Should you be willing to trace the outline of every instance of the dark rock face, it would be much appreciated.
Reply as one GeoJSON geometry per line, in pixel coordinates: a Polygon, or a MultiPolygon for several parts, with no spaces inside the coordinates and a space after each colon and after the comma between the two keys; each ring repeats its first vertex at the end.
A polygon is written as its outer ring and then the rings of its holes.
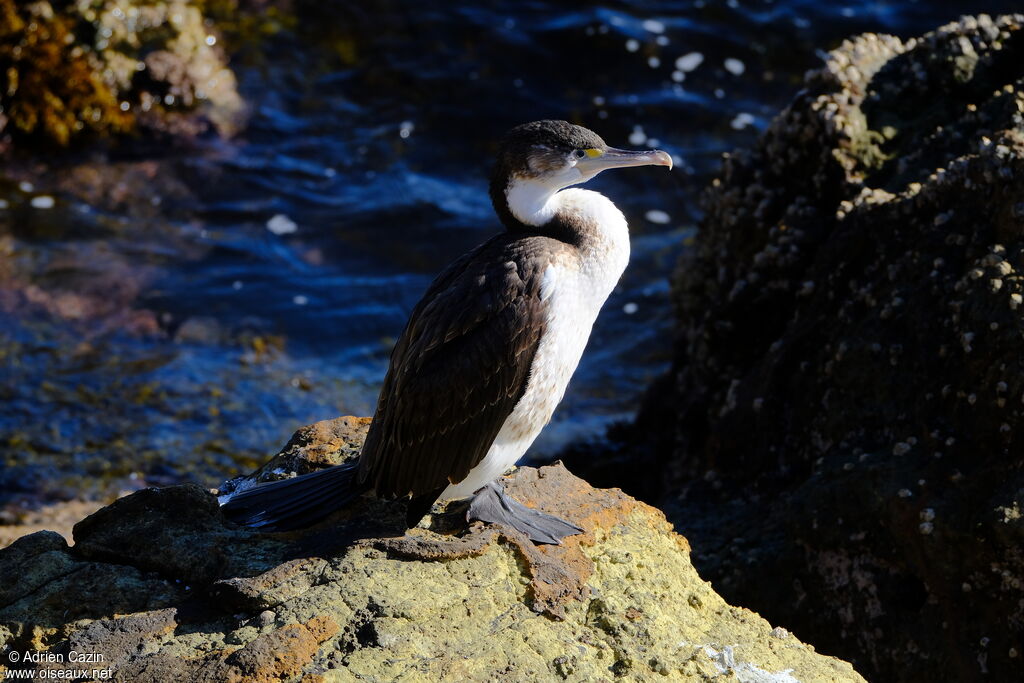
{"type": "Polygon", "coordinates": [[[1024,457],[1024,47],[1024,16],[967,18],[910,41],[868,34],[846,42],[806,79],[806,87],[765,133],[755,149],[731,155],[705,198],[706,216],[695,247],[674,277],[679,324],[672,395],[675,412],[668,507],[695,544],[695,563],[727,598],[749,605],[831,653],[850,659],[877,681],[1008,680],[1020,674],[1024,652],[1024,457]],[[791,577],[785,581],[759,581],[765,576],[791,577]]]}

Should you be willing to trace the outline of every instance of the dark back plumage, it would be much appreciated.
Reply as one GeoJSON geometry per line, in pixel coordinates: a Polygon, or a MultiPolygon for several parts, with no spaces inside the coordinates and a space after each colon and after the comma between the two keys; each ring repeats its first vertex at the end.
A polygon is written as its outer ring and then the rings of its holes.
{"type": "Polygon", "coordinates": [[[380,497],[438,495],[448,484],[461,481],[486,455],[499,431],[525,391],[532,362],[545,327],[546,305],[541,299],[541,282],[547,266],[571,246],[547,236],[504,233],[487,241],[449,266],[432,284],[414,311],[393,351],[390,365],[360,459],[360,479],[372,486],[380,497]]]}

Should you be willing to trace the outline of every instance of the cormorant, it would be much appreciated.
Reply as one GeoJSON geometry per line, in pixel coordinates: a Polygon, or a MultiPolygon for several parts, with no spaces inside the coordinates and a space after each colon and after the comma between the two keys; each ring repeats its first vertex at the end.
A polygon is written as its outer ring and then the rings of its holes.
{"type": "Polygon", "coordinates": [[[436,278],[414,310],[393,351],[372,423],[358,460],[290,479],[256,486],[233,495],[222,507],[227,517],[241,524],[269,530],[287,530],[309,525],[368,491],[384,499],[411,497],[407,522],[413,527],[437,499],[472,498],[467,517],[516,527],[536,542],[555,543],[582,530],[571,523],[526,506],[508,497],[497,479],[523,455],[552,416],[581,357],[597,315],[625,269],[630,249],[626,219],[610,200],[596,192],[573,188],[607,169],[648,165],[672,166],[671,156],[661,150],[627,151],[608,147],[594,131],[563,121],[547,120],[516,126],[503,138],[490,184],[492,204],[506,229],[455,261],[436,278]]]}

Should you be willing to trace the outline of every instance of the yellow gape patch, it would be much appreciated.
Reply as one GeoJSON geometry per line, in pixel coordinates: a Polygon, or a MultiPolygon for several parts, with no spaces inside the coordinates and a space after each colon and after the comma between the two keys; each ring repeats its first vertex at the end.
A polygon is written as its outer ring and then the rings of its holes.
{"type": "Polygon", "coordinates": [[[605,153],[601,150],[596,148],[585,149],[585,152],[589,158],[596,158],[601,156],[605,153]]]}

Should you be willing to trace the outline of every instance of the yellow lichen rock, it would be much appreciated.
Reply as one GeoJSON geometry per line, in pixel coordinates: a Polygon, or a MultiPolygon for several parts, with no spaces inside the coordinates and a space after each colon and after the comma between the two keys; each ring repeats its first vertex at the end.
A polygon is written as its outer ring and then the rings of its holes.
{"type": "MultiPolygon", "coordinates": [[[[511,496],[571,520],[586,531],[557,546],[535,546],[519,533],[476,523],[467,529],[458,504],[436,510],[424,527],[405,531],[403,504],[364,499],[314,527],[298,532],[263,534],[226,523],[212,494],[194,485],[142,490],[103,508],[75,526],[73,548],[52,532],[33,533],[0,551],[0,647],[101,653],[117,679],[138,682],[175,680],[444,681],[639,680],[801,682],[863,680],[849,664],[821,654],[750,611],[728,605],[693,569],[688,541],[674,532],[661,512],[614,489],[594,489],[560,465],[519,469],[505,480],[511,496]]],[[[341,418],[300,430],[273,463],[296,465],[308,454],[319,467],[347,456],[365,432],[366,420],[341,418]]]]}

